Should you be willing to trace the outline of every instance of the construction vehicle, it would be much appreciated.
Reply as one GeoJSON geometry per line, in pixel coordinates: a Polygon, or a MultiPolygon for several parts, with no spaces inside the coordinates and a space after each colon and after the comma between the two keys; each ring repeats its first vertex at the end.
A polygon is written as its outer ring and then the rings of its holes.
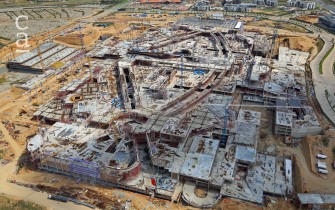
{"type": "Polygon", "coordinates": [[[327,168],[326,163],[324,163],[319,161],[316,163],[317,167],[317,168],[321,169],[325,169],[326,171],[327,168]]]}
{"type": "Polygon", "coordinates": [[[324,169],[318,169],[318,173],[324,174],[328,174],[328,170],[324,169]]]}
{"type": "Polygon", "coordinates": [[[328,157],[325,155],[319,154],[318,153],[316,157],[320,159],[326,159],[328,157]]]}

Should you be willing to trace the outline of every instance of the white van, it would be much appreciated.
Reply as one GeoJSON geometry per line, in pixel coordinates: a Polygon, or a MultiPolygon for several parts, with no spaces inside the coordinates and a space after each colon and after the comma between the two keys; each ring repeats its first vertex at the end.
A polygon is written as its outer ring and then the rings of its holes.
{"type": "Polygon", "coordinates": [[[318,153],[316,157],[320,159],[326,159],[328,157],[325,155],[319,154],[318,153]]]}
{"type": "Polygon", "coordinates": [[[318,172],[322,174],[328,174],[328,171],[323,169],[318,169],[318,172]]]}

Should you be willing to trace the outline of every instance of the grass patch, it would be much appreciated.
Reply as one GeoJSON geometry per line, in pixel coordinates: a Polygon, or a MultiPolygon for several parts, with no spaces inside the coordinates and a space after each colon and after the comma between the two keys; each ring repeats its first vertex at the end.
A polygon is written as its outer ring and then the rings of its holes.
{"type": "Polygon", "coordinates": [[[333,64],[333,74],[335,74],[335,61],[333,64]]]}
{"type": "Polygon", "coordinates": [[[325,43],[323,39],[319,38],[318,37],[316,44],[318,51],[319,53],[321,51],[325,43]]]}
{"type": "Polygon", "coordinates": [[[270,27],[275,28],[292,31],[293,32],[309,33],[311,32],[307,29],[303,27],[293,23],[289,23],[281,21],[277,21],[265,19],[264,19],[253,22],[250,22],[246,24],[247,26],[264,27],[270,27]]]}
{"type": "Polygon", "coordinates": [[[6,209],[15,210],[46,210],[47,208],[34,203],[29,202],[21,200],[17,201],[18,200],[11,199],[2,195],[0,197],[0,210],[8,210],[6,209]]]}
{"type": "Polygon", "coordinates": [[[322,59],[320,63],[319,64],[319,73],[322,74],[323,74],[323,71],[322,66],[325,60],[329,55],[334,48],[334,43],[330,49],[322,59]]]}
{"type": "MultiPolygon", "coordinates": [[[[330,96],[328,91],[326,88],[325,93],[325,95],[329,105],[332,109],[335,113],[335,106],[333,106],[329,100],[329,96],[330,96]]],[[[329,121],[329,119],[327,115],[326,115],[324,116],[328,118],[329,121]]]]}
{"type": "Polygon", "coordinates": [[[256,9],[252,10],[252,13],[264,15],[281,16],[291,13],[274,7],[266,7],[264,8],[256,9]]]}
{"type": "Polygon", "coordinates": [[[7,80],[6,78],[0,78],[0,85],[8,81],[7,80]]]}
{"type": "Polygon", "coordinates": [[[324,3],[335,6],[335,2],[331,0],[322,0],[324,3]]]}
{"type": "Polygon", "coordinates": [[[279,25],[284,25],[284,26],[283,30],[284,29],[294,32],[307,33],[312,33],[309,30],[301,26],[291,23],[287,24],[284,23],[279,25]]]}
{"type": "Polygon", "coordinates": [[[0,39],[7,40],[8,41],[12,41],[8,38],[0,36],[0,39]]]}

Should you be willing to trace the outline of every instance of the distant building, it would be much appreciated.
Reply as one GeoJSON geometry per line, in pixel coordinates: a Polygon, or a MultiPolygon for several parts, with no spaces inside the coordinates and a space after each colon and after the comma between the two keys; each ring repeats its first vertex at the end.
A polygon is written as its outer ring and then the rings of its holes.
{"type": "Polygon", "coordinates": [[[212,18],[215,19],[223,19],[224,17],[225,16],[221,13],[216,13],[212,15],[212,18]]]}
{"type": "Polygon", "coordinates": [[[287,6],[290,7],[298,7],[303,9],[307,9],[310,10],[315,9],[316,3],[312,1],[306,1],[292,0],[288,0],[287,2],[287,6]]]}
{"type": "Polygon", "coordinates": [[[180,3],[183,1],[181,0],[140,0],[141,3],[180,3]]]}
{"type": "Polygon", "coordinates": [[[243,2],[240,0],[224,0],[223,2],[223,6],[225,4],[240,4],[243,2]]]}
{"type": "Polygon", "coordinates": [[[326,26],[331,30],[335,31],[335,16],[328,15],[326,16],[320,16],[319,18],[319,22],[326,26]]]}
{"type": "Polygon", "coordinates": [[[265,5],[265,0],[255,0],[254,3],[258,5],[265,5]]]}
{"type": "Polygon", "coordinates": [[[234,12],[250,12],[251,8],[256,8],[257,5],[252,3],[244,3],[240,4],[225,4],[224,7],[225,11],[234,12]]]}
{"type": "Polygon", "coordinates": [[[263,5],[272,6],[276,6],[278,5],[278,1],[276,0],[255,0],[254,3],[258,5],[263,5]]]}
{"type": "Polygon", "coordinates": [[[276,0],[266,0],[265,3],[267,6],[277,6],[278,5],[278,1],[276,0]]]}
{"type": "Polygon", "coordinates": [[[194,10],[197,11],[210,11],[210,2],[208,1],[198,1],[200,2],[196,2],[194,6],[194,10]]]}

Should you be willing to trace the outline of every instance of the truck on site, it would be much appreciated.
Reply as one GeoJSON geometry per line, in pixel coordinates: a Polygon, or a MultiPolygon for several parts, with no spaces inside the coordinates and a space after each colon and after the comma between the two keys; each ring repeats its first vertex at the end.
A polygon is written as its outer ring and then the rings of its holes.
{"type": "Polygon", "coordinates": [[[49,194],[48,197],[48,199],[59,201],[63,202],[67,202],[69,199],[66,197],[58,195],[53,195],[49,194]]]}
{"type": "Polygon", "coordinates": [[[322,169],[318,169],[318,172],[322,174],[328,174],[328,170],[322,169]]]}
{"type": "Polygon", "coordinates": [[[325,155],[321,154],[317,154],[317,156],[316,157],[320,159],[326,159],[328,157],[325,155]]]}

